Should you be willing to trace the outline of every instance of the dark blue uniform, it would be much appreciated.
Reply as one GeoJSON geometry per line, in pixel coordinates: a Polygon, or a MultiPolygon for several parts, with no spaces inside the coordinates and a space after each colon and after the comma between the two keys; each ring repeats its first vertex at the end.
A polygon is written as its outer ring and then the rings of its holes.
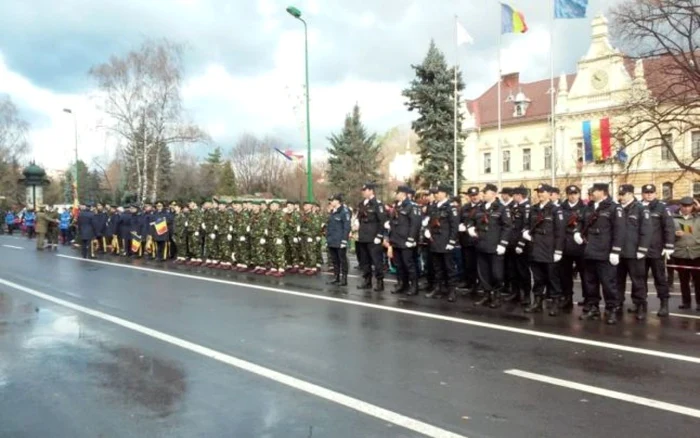
{"type": "MultiPolygon", "coordinates": [[[[466,231],[459,233],[459,239],[464,267],[464,287],[473,291],[477,284],[478,279],[477,272],[477,264],[476,239],[470,236],[466,231]]],[[[473,219],[479,205],[479,203],[474,204],[470,202],[462,206],[460,213],[460,223],[467,227],[473,219]]]]}
{"type": "Polygon", "coordinates": [[[96,236],[93,225],[94,223],[94,214],[88,210],[80,210],[77,220],[78,234],[81,241],[82,257],[87,258],[89,253],[91,258],[94,258],[92,243],[96,236]]]}
{"type": "Polygon", "coordinates": [[[654,279],[654,283],[658,298],[663,301],[669,299],[669,289],[666,270],[664,260],[662,256],[662,250],[674,251],[675,235],[675,227],[672,216],[665,203],[657,200],[653,200],[647,206],[650,214],[651,224],[651,241],[647,252],[646,263],[646,273],[644,283],[646,287],[647,280],[650,269],[654,279]]]}
{"type": "Polygon", "coordinates": [[[371,288],[372,267],[374,266],[374,275],[377,281],[377,289],[383,288],[384,267],[383,258],[383,251],[381,242],[384,236],[384,224],[387,220],[384,204],[375,198],[372,198],[366,201],[360,202],[357,210],[359,223],[358,238],[356,245],[356,252],[364,280],[364,283],[358,288],[363,289],[371,288]],[[377,239],[380,243],[375,243],[377,239]]]}
{"type": "Polygon", "coordinates": [[[643,304],[645,313],[647,301],[647,288],[645,275],[646,265],[645,258],[651,242],[651,221],[648,209],[640,202],[635,199],[622,209],[625,222],[623,243],[620,258],[620,262],[617,268],[617,288],[621,306],[625,299],[626,276],[629,276],[632,284],[632,302],[638,307],[643,304]]]}
{"type": "Polygon", "coordinates": [[[532,280],[530,268],[529,253],[530,246],[529,242],[524,242],[520,240],[523,231],[529,224],[531,212],[531,203],[527,200],[521,203],[514,202],[510,204],[510,214],[512,218],[513,226],[511,236],[504,261],[505,271],[505,276],[509,278],[510,295],[506,300],[518,300],[524,305],[529,305],[532,286],[532,280]],[[515,250],[516,246],[521,248],[522,252],[519,255],[515,250]]]}
{"type": "Polygon", "coordinates": [[[570,310],[573,305],[573,285],[574,269],[577,271],[581,280],[582,287],[585,283],[583,278],[585,273],[584,266],[584,246],[577,244],[574,240],[574,235],[582,232],[584,213],[586,206],[580,200],[572,206],[567,200],[561,204],[565,228],[565,233],[563,255],[562,259],[559,264],[562,295],[566,301],[561,306],[566,310],[570,310]]]}
{"type": "Polygon", "coordinates": [[[132,213],[129,211],[125,211],[119,215],[117,227],[117,231],[120,241],[121,249],[120,253],[123,255],[129,254],[130,250],[131,242],[131,229],[132,213]]]}
{"type": "Polygon", "coordinates": [[[437,203],[431,209],[425,237],[429,239],[430,255],[438,288],[427,295],[428,297],[435,298],[448,294],[450,301],[455,300],[455,290],[456,270],[453,261],[452,252],[457,244],[457,239],[459,223],[459,216],[457,210],[451,205],[450,200],[446,199],[441,203],[437,203]]]}
{"type": "Polygon", "coordinates": [[[398,275],[398,282],[397,286],[392,293],[400,293],[408,291],[410,284],[412,295],[418,293],[417,278],[417,271],[414,264],[414,249],[416,246],[421,226],[421,217],[420,212],[416,204],[406,198],[402,203],[396,206],[390,220],[390,225],[389,240],[393,250],[393,259],[396,264],[398,275]]]}
{"type": "Polygon", "coordinates": [[[149,233],[155,243],[155,249],[154,258],[161,261],[165,261],[167,257],[166,250],[166,244],[169,240],[169,230],[159,235],[156,228],[156,224],[164,220],[168,228],[168,213],[164,210],[158,210],[147,216],[149,227],[149,233]]]}
{"type": "Polygon", "coordinates": [[[330,284],[347,285],[348,267],[347,249],[349,236],[351,228],[351,216],[349,210],[346,206],[341,204],[330,213],[326,229],[326,239],[334,271],[335,278],[330,284]]]}

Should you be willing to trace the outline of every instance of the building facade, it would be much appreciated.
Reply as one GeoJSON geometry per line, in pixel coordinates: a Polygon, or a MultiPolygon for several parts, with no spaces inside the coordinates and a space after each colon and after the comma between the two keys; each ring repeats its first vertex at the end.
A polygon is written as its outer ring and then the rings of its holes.
{"type": "MultiPolygon", "coordinates": [[[[599,16],[592,20],[592,38],[590,47],[578,63],[576,74],[563,74],[550,84],[550,79],[521,84],[517,73],[503,76],[501,87],[501,130],[498,129],[498,82],[475,100],[468,101],[463,129],[467,137],[463,145],[465,186],[493,183],[508,187],[525,186],[532,189],[544,181],[562,188],[570,184],[579,185],[584,191],[595,182],[607,182],[613,191],[623,183],[633,183],[640,194],[642,184],[654,183],[659,195],[667,199],[676,199],[685,196],[700,195],[700,178],[688,172],[683,174],[665,147],[650,147],[650,142],[660,141],[658,136],[638,137],[635,142],[625,145],[613,138],[611,144],[613,158],[602,162],[584,162],[583,122],[609,118],[612,127],[625,123],[625,112],[631,95],[642,93],[654,94],[653,79],[650,86],[648,69],[655,60],[632,61],[610,44],[607,18],[599,16]],[[554,124],[551,118],[551,88],[555,89],[554,124]]],[[[671,145],[678,156],[700,158],[700,131],[684,133],[676,137],[664,133],[661,140],[671,145]]]]}

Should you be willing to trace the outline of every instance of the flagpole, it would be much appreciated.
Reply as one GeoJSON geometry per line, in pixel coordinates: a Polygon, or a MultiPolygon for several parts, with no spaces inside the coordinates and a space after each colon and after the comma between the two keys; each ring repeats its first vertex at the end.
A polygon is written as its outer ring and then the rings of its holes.
{"type": "Polygon", "coordinates": [[[459,53],[458,30],[457,28],[458,24],[458,17],[455,13],[454,31],[455,47],[454,87],[454,133],[453,156],[453,192],[454,196],[458,196],[458,159],[457,155],[458,151],[458,116],[457,109],[458,109],[457,102],[458,96],[457,77],[458,79],[457,71],[459,64],[459,53]]]}
{"type": "Polygon", "coordinates": [[[555,12],[554,0],[550,0],[550,122],[551,140],[550,144],[551,178],[551,185],[556,186],[556,161],[555,157],[556,145],[555,114],[555,99],[554,76],[554,28],[555,22],[554,18],[555,12]]]}
{"type": "Polygon", "coordinates": [[[497,107],[498,116],[497,139],[497,147],[495,161],[494,163],[497,176],[497,185],[500,191],[502,183],[501,167],[500,163],[501,147],[502,109],[502,99],[501,92],[502,72],[501,57],[502,29],[499,29],[498,46],[498,79],[497,100],[498,98],[497,107]]]}

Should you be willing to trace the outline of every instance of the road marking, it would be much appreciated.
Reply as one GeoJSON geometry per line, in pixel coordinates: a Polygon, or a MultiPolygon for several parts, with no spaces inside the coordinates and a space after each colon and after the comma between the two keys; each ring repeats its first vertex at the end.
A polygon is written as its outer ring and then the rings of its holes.
{"type": "Polygon", "coordinates": [[[24,247],[9,245],[4,244],[1,246],[5,247],[15,249],[21,250],[25,248],[24,247]]]}
{"type": "Polygon", "coordinates": [[[587,339],[507,326],[426,312],[392,307],[376,304],[308,293],[275,288],[266,286],[208,277],[204,277],[188,274],[102,261],[98,260],[92,260],[58,254],[58,257],[122,268],[136,270],[177,277],[260,290],[282,294],[338,303],[342,304],[368,308],[438,320],[508,332],[585,345],[674,360],[700,364],[700,357],[690,356],[605,342],[591,340],[587,339]]]}
{"type": "Polygon", "coordinates": [[[571,389],[598,395],[640,405],[684,415],[693,417],[700,418],[700,410],[678,405],[628,394],[588,385],[528,372],[515,369],[503,371],[507,374],[571,389]]]}
{"type": "Polygon", "coordinates": [[[0,278],[0,283],[39,298],[123,327],[190,351],[271,380],[354,410],[359,412],[422,434],[426,436],[438,438],[466,438],[466,437],[397,413],[329,389],[279,372],[215,350],[147,327],[109,314],[73,303],[0,278]]]}
{"type": "Polygon", "coordinates": [[[677,317],[693,319],[696,319],[700,320],[700,316],[690,315],[674,313],[669,313],[669,315],[677,317]]]}

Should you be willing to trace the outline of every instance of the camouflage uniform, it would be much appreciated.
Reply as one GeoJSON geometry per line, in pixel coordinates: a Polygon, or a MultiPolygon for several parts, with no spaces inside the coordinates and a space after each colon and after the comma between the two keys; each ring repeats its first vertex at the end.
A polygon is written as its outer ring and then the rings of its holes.
{"type": "Polygon", "coordinates": [[[245,268],[250,266],[250,242],[248,229],[250,222],[250,211],[241,209],[238,213],[234,213],[233,222],[234,236],[232,253],[235,259],[235,262],[239,268],[245,268]]]}
{"type": "Polygon", "coordinates": [[[266,239],[266,259],[270,264],[271,270],[284,270],[286,266],[285,259],[285,251],[284,240],[286,224],[281,211],[277,210],[278,211],[270,211],[267,215],[267,229],[268,231],[266,239]]]}
{"type": "Polygon", "coordinates": [[[263,212],[253,212],[250,217],[249,222],[250,232],[249,230],[250,241],[249,266],[257,268],[263,268],[265,264],[264,246],[267,239],[265,235],[266,225],[266,214],[263,212]]]}
{"type": "Polygon", "coordinates": [[[174,228],[172,236],[173,241],[177,250],[177,259],[181,260],[187,257],[188,253],[187,248],[187,242],[188,216],[181,211],[174,216],[174,228]]]}
{"type": "Polygon", "coordinates": [[[220,216],[219,225],[219,234],[217,239],[218,247],[217,252],[219,256],[219,260],[227,265],[227,266],[231,264],[232,259],[231,255],[232,251],[233,237],[233,211],[230,209],[218,212],[220,216]]]}
{"type": "Polygon", "coordinates": [[[318,232],[316,238],[316,255],[317,267],[320,268],[323,262],[323,239],[325,235],[325,227],[327,223],[327,218],[325,214],[317,210],[314,214],[316,220],[316,224],[318,232]]]}
{"type": "Polygon", "coordinates": [[[203,218],[202,227],[204,231],[204,258],[209,262],[216,260],[216,240],[218,225],[218,211],[212,207],[203,212],[203,218]]]}
{"type": "Polygon", "coordinates": [[[301,260],[299,237],[300,217],[299,213],[295,211],[284,213],[284,228],[285,252],[286,266],[295,270],[299,268],[301,260]]]}
{"type": "Polygon", "coordinates": [[[303,212],[301,215],[300,234],[301,242],[301,257],[303,266],[307,269],[316,269],[317,265],[317,248],[315,239],[318,235],[317,220],[313,212],[303,212]]]}
{"type": "Polygon", "coordinates": [[[187,247],[192,260],[199,261],[203,260],[202,241],[203,236],[202,229],[204,214],[202,210],[196,208],[192,209],[187,219],[188,226],[187,227],[187,247]]]}

